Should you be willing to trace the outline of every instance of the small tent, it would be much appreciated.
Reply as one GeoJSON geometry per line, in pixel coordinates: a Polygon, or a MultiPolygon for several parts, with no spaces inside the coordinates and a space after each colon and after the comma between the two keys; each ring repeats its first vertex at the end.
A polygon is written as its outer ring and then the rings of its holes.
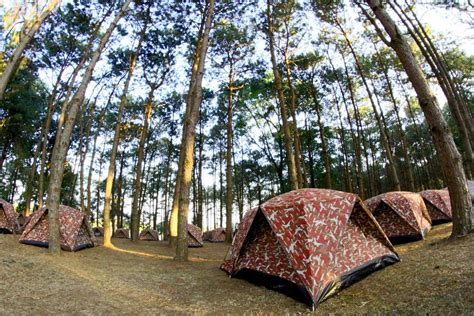
{"type": "Polygon", "coordinates": [[[451,209],[450,196],[448,190],[425,190],[419,193],[423,198],[429,214],[433,224],[438,224],[452,221],[452,213],[451,209]]]}
{"type": "Polygon", "coordinates": [[[273,198],[260,206],[249,210],[242,220],[221,269],[229,273],[231,277],[239,277],[282,292],[314,307],[325,299],[376,270],[399,261],[399,258],[390,242],[372,215],[365,207],[357,195],[333,190],[319,189],[301,189],[289,192],[273,198]]]}
{"type": "Polygon", "coordinates": [[[141,240],[150,241],[158,241],[159,239],[159,235],[157,231],[149,228],[147,228],[141,232],[139,236],[140,241],[141,240]]]}
{"type": "Polygon", "coordinates": [[[119,228],[114,232],[113,237],[118,238],[122,238],[129,239],[130,237],[130,233],[128,229],[120,228],[119,228]]]}
{"type": "Polygon", "coordinates": [[[104,236],[104,229],[101,227],[95,227],[91,230],[93,230],[93,233],[95,237],[100,237],[104,236]]]}
{"type": "Polygon", "coordinates": [[[188,238],[188,247],[202,247],[203,245],[202,232],[200,228],[196,226],[191,224],[187,224],[188,238]]]}
{"type": "Polygon", "coordinates": [[[364,201],[364,203],[370,210],[390,240],[395,243],[399,243],[423,239],[427,233],[431,228],[431,220],[425,204],[420,194],[408,192],[397,191],[395,192],[387,192],[371,198],[364,201]]]}
{"type": "Polygon", "coordinates": [[[216,229],[208,231],[203,234],[203,239],[204,241],[213,242],[224,242],[226,237],[226,230],[223,228],[216,228],[216,229]]]}
{"type": "Polygon", "coordinates": [[[9,233],[7,234],[15,233],[20,231],[20,226],[18,220],[19,213],[16,212],[12,204],[0,198],[0,233],[9,233]]]}
{"type": "MultiPolygon", "coordinates": [[[[60,234],[61,249],[69,251],[75,251],[95,246],[94,237],[85,213],[81,211],[61,204],[59,210],[60,234]]],[[[48,246],[49,232],[48,209],[47,207],[43,207],[34,213],[33,214],[25,227],[20,239],[20,243],[46,247],[48,246]]]]}

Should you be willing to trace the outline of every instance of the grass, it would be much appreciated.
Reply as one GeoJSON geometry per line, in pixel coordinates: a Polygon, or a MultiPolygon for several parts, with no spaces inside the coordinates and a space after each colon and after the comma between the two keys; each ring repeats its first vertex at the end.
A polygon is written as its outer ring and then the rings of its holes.
{"type": "MultiPolygon", "coordinates": [[[[180,263],[172,260],[173,252],[164,242],[132,242],[120,239],[113,240],[117,249],[98,247],[74,253],[65,253],[58,258],[49,256],[46,249],[19,244],[16,236],[0,234],[0,314],[174,314],[289,314],[307,314],[311,312],[307,306],[281,294],[239,279],[231,279],[218,268],[227,251],[227,244],[206,244],[204,248],[190,249],[190,262],[180,263]]],[[[427,240],[398,246],[397,250],[402,258],[401,262],[373,274],[324,302],[316,308],[315,314],[438,314],[449,315],[474,314],[474,235],[456,240],[449,240],[450,224],[434,227],[427,240]]]]}

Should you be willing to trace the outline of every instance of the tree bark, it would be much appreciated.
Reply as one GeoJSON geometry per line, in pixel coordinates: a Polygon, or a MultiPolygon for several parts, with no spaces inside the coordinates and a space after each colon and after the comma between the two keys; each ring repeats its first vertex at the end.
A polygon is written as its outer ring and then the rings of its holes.
{"type": "Polygon", "coordinates": [[[189,190],[191,183],[191,176],[193,168],[194,158],[193,160],[194,153],[195,131],[202,98],[202,81],[204,73],[204,68],[208,45],[209,35],[212,24],[215,0],[208,0],[206,3],[206,9],[203,26],[201,30],[193,61],[193,73],[191,77],[186,105],[186,111],[184,121],[182,144],[180,153],[181,171],[178,175],[177,182],[179,182],[178,235],[175,260],[184,261],[188,261],[187,230],[187,222],[189,203],[189,190]]]}
{"type": "Polygon", "coordinates": [[[299,188],[298,179],[295,162],[295,157],[293,151],[293,146],[292,137],[288,120],[288,116],[282,82],[275,54],[274,33],[273,25],[272,0],[267,0],[267,8],[266,12],[268,25],[267,32],[269,43],[269,47],[273,69],[274,81],[275,88],[277,93],[278,101],[280,108],[280,112],[282,123],[286,156],[288,168],[289,179],[291,190],[295,190],[299,188]]]}
{"type": "MultiPolygon", "coordinates": [[[[465,235],[471,232],[473,228],[473,219],[472,204],[465,174],[463,169],[461,157],[455,145],[447,124],[443,117],[436,98],[430,88],[421,68],[417,63],[409,44],[379,0],[366,0],[372,11],[387,33],[390,37],[390,42],[386,41],[396,53],[408,76],[417,94],[419,101],[432,135],[434,143],[439,155],[444,173],[447,180],[450,196],[453,214],[453,228],[451,236],[454,237],[465,235]]],[[[380,37],[384,35],[379,33],[380,37]]]]}
{"type": "Polygon", "coordinates": [[[152,88],[149,92],[143,115],[143,120],[144,122],[141,131],[138,149],[134,184],[134,189],[132,206],[131,219],[131,241],[137,241],[139,237],[140,216],[139,205],[140,195],[142,184],[141,186],[142,176],[142,166],[144,158],[144,154],[149,125],[150,125],[151,117],[153,106],[153,95],[155,90],[152,88]]]}
{"type": "Polygon", "coordinates": [[[103,216],[104,216],[103,222],[104,234],[103,243],[105,247],[113,247],[111,240],[112,232],[110,228],[110,218],[113,183],[116,159],[118,148],[120,141],[120,131],[124,110],[127,103],[127,98],[129,86],[133,75],[138,57],[145,35],[148,23],[146,22],[140,34],[140,37],[136,49],[131,57],[127,77],[123,89],[116,120],[113,142],[111,152],[105,191],[103,216]]]}

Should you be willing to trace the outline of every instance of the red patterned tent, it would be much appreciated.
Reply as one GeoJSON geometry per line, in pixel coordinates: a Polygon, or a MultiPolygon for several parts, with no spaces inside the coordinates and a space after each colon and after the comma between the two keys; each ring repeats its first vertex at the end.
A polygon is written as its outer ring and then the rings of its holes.
{"type": "Polygon", "coordinates": [[[240,224],[232,244],[221,268],[234,277],[241,277],[277,290],[303,301],[314,307],[330,296],[376,270],[399,261],[399,258],[388,239],[372,215],[363,205],[359,197],[355,194],[323,189],[300,189],[275,197],[258,207],[248,211],[240,224]]]}
{"type": "Polygon", "coordinates": [[[95,227],[91,230],[93,230],[93,233],[95,237],[100,237],[104,236],[104,229],[101,227],[95,227]]]}
{"type": "Polygon", "coordinates": [[[12,204],[0,198],[0,233],[14,233],[20,231],[20,226],[18,220],[19,213],[16,212],[12,204]]]}
{"type": "Polygon", "coordinates": [[[124,238],[129,239],[130,237],[130,233],[128,229],[120,228],[119,228],[114,232],[113,237],[118,238],[124,238]]]}
{"type": "MultiPolygon", "coordinates": [[[[75,251],[95,246],[93,234],[84,212],[61,204],[59,213],[61,248],[68,251],[75,251]]],[[[20,243],[48,247],[48,232],[49,228],[48,223],[48,209],[44,207],[33,213],[20,238],[20,243]]]]}
{"type": "Polygon", "coordinates": [[[209,231],[205,232],[203,235],[203,239],[204,241],[215,242],[224,242],[226,237],[226,230],[223,228],[216,228],[216,229],[209,231]]]}
{"type": "Polygon", "coordinates": [[[419,193],[423,198],[429,214],[433,224],[438,224],[452,221],[452,215],[450,199],[449,191],[445,190],[426,190],[419,193]]]}
{"type": "Polygon", "coordinates": [[[203,245],[202,232],[200,228],[196,226],[191,224],[187,224],[188,236],[188,247],[202,247],[203,245]]]}
{"type": "Polygon", "coordinates": [[[140,233],[139,238],[140,240],[153,241],[158,241],[159,239],[159,235],[157,231],[149,228],[147,228],[140,233]]]}
{"type": "Polygon", "coordinates": [[[431,228],[431,220],[428,211],[421,195],[417,193],[405,192],[398,191],[381,194],[364,201],[364,203],[371,211],[388,237],[393,242],[403,242],[424,239],[424,237],[431,228]]]}

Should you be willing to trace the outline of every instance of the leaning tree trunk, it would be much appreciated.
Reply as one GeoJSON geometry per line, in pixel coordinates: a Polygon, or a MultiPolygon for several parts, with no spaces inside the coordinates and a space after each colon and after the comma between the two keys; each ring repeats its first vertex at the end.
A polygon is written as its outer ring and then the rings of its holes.
{"type": "Polygon", "coordinates": [[[395,23],[379,0],[365,0],[370,7],[378,20],[382,25],[385,31],[390,37],[390,41],[384,38],[382,33],[373,20],[379,34],[390,47],[395,51],[409,78],[417,94],[419,101],[432,135],[434,143],[439,155],[444,173],[447,180],[451,201],[453,213],[453,224],[452,237],[462,236],[472,232],[473,226],[472,204],[465,174],[464,173],[461,157],[454,143],[451,133],[439,107],[437,100],[430,88],[420,66],[419,66],[407,41],[395,23]]]}
{"type": "Polygon", "coordinates": [[[187,222],[189,203],[189,190],[191,183],[191,176],[193,168],[194,154],[195,130],[202,98],[202,81],[204,73],[204,68],[208,45],[209,35],[212,24],[215,0],[209,0],[207,3],[207,10],[205,14],[205,19],[204,26],[200,35],[194,58],[193,67],[196,71],[195,75],[193,76],[189,86],[189,91],[186,104],[187,109],[184,120],[183,135],[180,156],[181,168],[181,172],[178,176],[177,182],[179,182],[178,232],[178,236],[175,259],[179,261],[188,261],[187,231],[187,222]]]}
{"type": "Polygon", "coordinates": [[[69,145],[72,131],[75,124],[76,117],[84,100],[86,89],[92,77],[94,69],[112,33],[119,21],[125,13],[132,0],[127,0],[123,5],[106,31],[93,55],[91,60],[85,72],[81,83],[77,91],[69,103],[67,110],[67,116],[66,120],[63,124],[63,129],[57,131],[55,143],[52,154],[51,165],[51,171],[49,179],[48,192],[48,197],[46,203],[48,208],[49,226],[49,244],[50,252],[54,254],[59,254],[61,250],[60,245],[59,216],[59,205],[62,182],[64,167],[64,163],[69,145]]]}
{"type": "Polygon", "coordinates": [[[17,69],[23,55],[24,51],[33,38],[35,34],[39,29],[43,22],[49,17],[51,13],[59,3],[61,0],[52,0],[50,4],[46,7],[42,13],[34,23],[27,30],[27,21],[23,22],[26,23],[21,31],[23,33],[18,44],[13,53],[10,59],[6,65],[3,72],[0,77],[0,100],[2,100],[8,83],[17,69]]]}

